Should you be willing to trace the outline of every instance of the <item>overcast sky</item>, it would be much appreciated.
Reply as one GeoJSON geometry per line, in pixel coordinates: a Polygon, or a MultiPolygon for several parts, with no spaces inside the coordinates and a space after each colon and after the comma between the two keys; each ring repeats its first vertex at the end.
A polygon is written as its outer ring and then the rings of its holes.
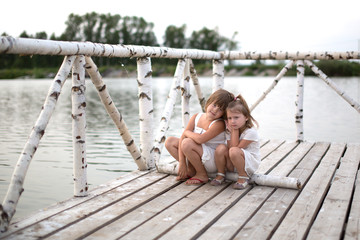
{"type": "Polygon", "coordinates": [[[142,17],[148,22],[154,22],[154,30],[159,43],[163,42],[162,38],[167,26],[172,25],[179,27],[185,23],[187,27],[187,37],[195,30],[197,31],[205,27],[212,29],[218,28],[220,34],[231,39],[234,32],[238,32],[236,39],[240,43],[241,51],[256,51],[260,52],[277,51],[360,51],[360,0],[303,0],[299,1],[285,0],[224,0],[220,1],[206,0],[184,0],[180,1],[168,0],[103,0],[99,1],[89,0],[13,0],[2,2],[2,10],[0,16],[0,35],[4,32],[17,38],[25,29],[29,35],[44,31],[50,36],[53,32],[58,37],[65,29],[65,22],[71,13],[82,15],[89,12],[117,14],[124,16],[135,16],[142,17]]]}

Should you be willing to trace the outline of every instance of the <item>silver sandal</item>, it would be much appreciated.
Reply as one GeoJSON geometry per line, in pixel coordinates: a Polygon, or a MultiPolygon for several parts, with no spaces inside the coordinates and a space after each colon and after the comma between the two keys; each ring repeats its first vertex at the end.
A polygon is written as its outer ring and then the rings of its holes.
{"type": "Polygon", "coordinates": [[[244,176],[240,176],[237,178],[241,179],[245,179],[245,182],[243,183],[237,183],[239,182],[234,183],[233,188],[234,189],[238,190],[242,190],[246,188],[249,183],[249,177],[244,176]]]}
{"type": "Polygon", "coordinates": [[[225,174],[221,173],[220,173],[215,174],[223,177],[223,178],[219,180],[215,178],[209,183],[213,186],[218,186],[222,184],[225,180],[225,174]]]}

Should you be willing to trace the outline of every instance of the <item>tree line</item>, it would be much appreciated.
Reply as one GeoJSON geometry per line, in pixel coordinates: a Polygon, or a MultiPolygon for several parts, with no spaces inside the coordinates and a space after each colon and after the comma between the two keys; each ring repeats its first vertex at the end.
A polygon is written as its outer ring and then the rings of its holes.
{"type": "MultiPolygon", "coordinates": [[[[155,25],[151,22],[147,22],[143,17],[129,16],[122,17],[118,14],[113,15],[109,14],[99,14],[95,12],[91,12],[83,15],[70,14],[65,23],[66,27],[64,32],[60,36],[56,36],[54,33],[50,36],[44,31],[36,33],[32,35],[23,30],[19,37],[24,38],[30,38],[66,41],[89,41],[99,43],[133,45],[160,46],[160,45],[153,30],[155,25]]],[[[186,24],[179,27],[171,25],[166,28],[161,45],[166,47],[175,48],[193,48],[217,51],[224,49],[232,50],[236,50],[239,44],[233,39],[237,33],[230,39],[220,35],[218,29],[209,29],[205,27],[197,31],[193,31],[188,39],[185,34],[186,30],[186,24]]],[[[19,68],[46,68],[57,67],[61,64],[63,57],[59,56],[45,56],[37,55],[32,57],[28,56],[8,55],[4,54],[0,56],[0,69],[19,68]]],[[[98,67],[105,66],[120,65],[119,60],[115,58],[96,58],[98,67]]],[[[120,64],[136,64],[134,60],[122,59],[120,64]]],[[[8,36],[4,32],[1,36],[8,36]]],[[[160,58],[158,61],[165,60],[160,58]]]]}

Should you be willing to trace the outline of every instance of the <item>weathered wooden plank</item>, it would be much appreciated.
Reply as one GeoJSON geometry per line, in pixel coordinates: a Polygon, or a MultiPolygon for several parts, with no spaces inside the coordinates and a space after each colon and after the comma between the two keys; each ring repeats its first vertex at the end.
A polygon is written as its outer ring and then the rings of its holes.
{"type": "Polygon", "coordinates": [[[213,198],[220,193],[222,194],[222,190],[228,186],[227,184],[216,187],[212,186],[209,184],[205,184],[200,188],[196,191],[190,194],[185,198],[163,211],[150,220],[146,222],[123,237],[122,239],[153,239],[157,237],[170,228],[174,227],[179,222],[203,205],[205,203],[213,198]]]}
{"type": "Polygon", "coordinates": [[[89,191],[88,196],[84,197],[74,197],[69,199],[50,206],[45,209],[42,209],[26,218],[13,222],[9,227],[8,231],[0,236],[5,237],[28,226],[43,220],[72,207],[82,203],[100,195],[117,187],[149,173],[151,171],[134,171],[134,172],[127,174],[116,179],[100,185],[93,189],[89,191]]]}
{"type": "MultiPolygon", "coordinates": [[[[248,201],[251,203],[256,200],[261,201],[263,197],[260,190],[253,192],[256,194],[249,194],[250,188],[242,191],[237,191],[233,189],[230,185],[220,194],[213,198],[207,203],[190,215],[178,223],[171,229],[161,236],[160,235],[160,239],[177,239],[180,235],[182,239],[197,239],[196,235],[208,224],[215,218],[225,210],[232,206],[234,202],[236,202],[243,197],[254,201],[248,201]]],[[[268,187],[258,187],[263,190],[268,187]]],[[[234,214],[237,211],[233,210],[230,211],[234,214]]]]}
{"type": "Polygon", "coordinates": [[[167,176],[168,175],[161,175],[154,172],[133,180],[133,181],[127,183],[104,194],[99,195],[91,199],[91,201],[87,201],[59,213],[24,229],[9,236],[12,237],[22,237],[28,239],[36,239],[40,237],[44,237],[49,236],[54,233],[94,214],[103,208],[116,203],[122,199],[139,191],[139,189],[146,187],[167,176]]]}
{"type": "MultiPolygon", "coordinates": [[[[280,188],[275,191],[258,211],[237,234],[234,239],[240,239],[244,238],[249,239],[268,239],[276,227],[287,212],[295,198],[299,195],[299,191],[296,191],[288,189],[282,189],[280,188]]],[[[330,144],[318,143],[307,153],[307,148],[297,149],[298,150],[291,155],[301,158],[301,151],[305,156],[290,175],[290,176],[299,178],[302,182],[306,182],[313,172],[315,168],[325,154],[330,144]]],[[[306,146],[302,144],[300,146],[306,146]]]]}
{"type": "MultiPolygon", "coordinates": [[[[237,232],[258,210],[270,195],[274,192],[275,188],[265,187],[255,187],[228,211],[222,216],[199,237],[199,239],[229,239],[234,236],[237,232]]],[[[294,166],[305,157],[304,156],[314,144],[302,143],[295,150],[289,154],[287,152],[277,151],[280,153],[279,158],[286,157],[276,168],[271,171],[271,174],[282,176],[286,176],[294,168],[288,166],[292,164],[294,166]]],[[[299,190],[282,189],[285,191],[297,194],[299,190]]],[[[248,239],[265,239],[256,237],[248,239]]],[[[292,151],[292,148],[285,148],[292,151]]]]}
{"type": "MultiPolygon", "coordinates": [[[[354,194],[349,217],[344,238],[345,240],[356,239],[360,239],[360,171],[358,171],[357,175],[357,179],[356,181],[354,194]]],[[[360,145],[357,146],[360,147],[360,145]]]]}
{"type": "Polygon", "coordinates": [[[333,181],[319,213],[316,218],[314,224],[312,225],[309,233],[306,239],[340,239],[346,219],[347,211],[350,206],[350,201],[356,179],[356,175],[360,160],[360,147],[356,147],[353,145],[348,145],[344,156],[341,160],[339,168],[336,172],[333,181]]]}
{"type": "Polygon", "coordinates": [[[275,150],[286,141],[278,140],[270,140],[260,148],[260,155],[263,160],[265,158],[275,150]]]}
{"type": "MultiPolygon", "coordinates": [[[[86,236],[86,239],[117,239],[128,232],[129,232],[147,221],[152,221],[152,218],[161,212],[170,207],[177,202],[188,195],[201,186],[181,184],[177,186],[164,193],[157,198],[139,207],[111,223],[88,236],[86,236]]],[[[169,183],[175,180],[176,176],[170,176],[171,180],[169,180],[169,183]]]]}
{"type": "MultiPolygon", "coordinates": [[[[160,195],[172,188],[180,184],[174,177],[166,177],[155,183],[130,196],[125,198],[120,201],[97,212],[87,217],[80,222],[75,223],[65,229],[60,231],[53,235],[51,235],[51,239],[69,239],[71,238],[76,239],[85,236],[110,223],[131,211],[146,203],[151,200],[156,198],[160,195]]],[[[158,174],[161,176],[162,174],[158,174]]]]}
{"type": "Polygon", "coordinates": [[[322,160],[314,173],[289,211],[272,237],[274,239],[303,239],[306,235],[310,225],[311,225],[320,207],[320,205],[328,189],[332,177],[338,165],[340,159],[344,151],[345,144],[332,144],[330,148],[322,160]]]}
{"type": "Polygon", "coordinates": [[[256,172],[257,173],[264,174],[268,173],[271,169],[275,167],[277,163],[278,163],[288,154],[299,144],[295,142],[285,142],[266,156],[266,158],[262,160],[260,165],[256,172]],[[280,159],[279,156],[283,156],[280,159]]]}

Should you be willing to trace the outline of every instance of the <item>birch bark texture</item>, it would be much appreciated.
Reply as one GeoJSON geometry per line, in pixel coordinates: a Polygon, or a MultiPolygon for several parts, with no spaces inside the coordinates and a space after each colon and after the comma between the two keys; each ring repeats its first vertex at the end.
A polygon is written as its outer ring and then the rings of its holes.
{"type": "Polygon", "coordinates": [[[182,108],[182,125],[183,129],[185,129],[189,121],[190,117],[190,96],[191,98],[190,89],[190,66],[189,61],[187,58],[184,70],[184,76],[181,83],[181,90],[182,102],[181,100],[182,108]]]}
{"type": "Polygon", "coordinates": [[[212,92],[214,92],[217,90],[224,88],[224,61],[222,60],[213,60],[213,81],[212,92]]]}
{"type": "Polygon", "coordinates": [[[85,94],[86,90],[85,79],[85,60],[84,56],[78,56],[75,61],[73,66],[72,81],[72,89],[71,93],[72,99],[72,128],[73,132],[72,136],[73,140],[73,166],[74,188],[74,196],[82,197],[87,196],[88,189],[87,176],[86,144],[86,99],[85,94]]]}
{"type": "Polygon", "coordinates": [[[206,101],[201,90],[201,89],[198,78],[195,67],[192,60],[190,59],[189,58],[190,64],[190,76],[192,80],[194,87],[196,93],[201,107],[202,111],[205,112],[205,105],[206,101]]]}
{"type": "Polygon", "coordinates": [[[297,141],[301,143],[304,139],[303,118],[303,108],[304,88],[304,64],[303,60],[298,60],[296,61],[297,67],[297,84],[298,84],[297,88],[296,103],[295,101],[296,109],[295,122],[297,130],[297,141]]]}
{"type": "Polygon", "coordinates": [[[154,145],[154,156],[155,164],[158,165],[160,161],[161,152],[165,141],[166,139],[166,135],[169,125],[169,124],[176,101],[177,96],[180,90],[180,83],[183,76],[185,65],[185,60],[183,59],[179,59],[177,65],[174,76],[171,88],[169,92],[168,98],[160,121],[158,132],[155,138],[154,145]]]}
{"type": "Polygon", "coordinates": [[[146,164],[148,170],[155,167],[155,163],[153,157],[153,144],[154,140],[153,133],[153,111],[154,113],[153,104],[152,81],[152,75],[151,60],[148,56],[143,58],[137,58],[137,72],[138,89],[139,109],[139,116],[140,138],[140,150],[143,160],[146,164]]]}
{"type": "Polygon", "coordinates": [[[99,72],[97,67],[91,58],[92,57],[85,57],[86,63],[86,70],[90,77],[98,92],[98,94],[108,114],[111,118],[118,129],[123,141],[135,162],[140,170],[146,170],[147,167],[130,133],[124,120],[123,119],[121,114],[116,107],[114,102],[109,94],[106,86],[102,79],[102,77],[99,72]]]}
{"type": "Polygon", "coordinates": [[[360,113],[360,104],[358,103],[354,100],[351,97],[338,87],[338,85],[333,81],[316,66],[315,64],[308,60],[304,60],[305,64],[310,67],[310,68],[313,72],[336,92],[356,110],[360,113]]]}
{"type": "Polygon", "coordinates": [[[69,57],[65,57],[61,66],[50,87],[42,109],[37,120],[21,153],[13,173],[7,193],[0,208],[0,232],[5,232],[15,212],[16,206],[23,191],[24,191],[23,186],[26,174],[30,163],[39,145],[41,139],[45,132],[48,123],[54,110],[64,83],[70,71],[76,57],[74,55],[69,57]]]}
{"type": "MultiPolygon", "coordinates": [[[[258,174],[256,173],[252,175],[250,179],[250,183],[254,183],[258,185],[260,185],[272,187],[277,187],[295,189],[300,189],[302,188],[302,184],[300,180],[296,178],[278,176],[270,175],[258,174]]],[[[178,162],[173,162],[175,163],[165,163],[159,164],[157,169],[158,171],[159,172],[168,174],[177,175],[179,166],[178,162]]],[[[234,172],[226,172],[225,177],[227,180],[235,182],[238,178],[238,173],[234,172]]],[[[208,173],[209,178],[214,178],[216,177],[216,173],[208,173]]]]}

